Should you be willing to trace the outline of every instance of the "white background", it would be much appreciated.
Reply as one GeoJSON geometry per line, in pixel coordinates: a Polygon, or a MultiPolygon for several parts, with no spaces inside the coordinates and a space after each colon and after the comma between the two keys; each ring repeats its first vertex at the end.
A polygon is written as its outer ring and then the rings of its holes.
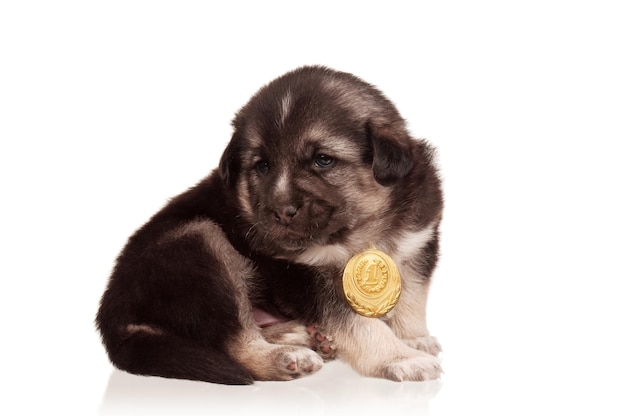
{"type": "Polygon", "coordinates": [[[24,414],[212,413],[215,408],[227,413],[335,414],[349,408],[365,413],[452,415],[465,414],[625,414],[626,362],[624,282],[625,220],[626,14],[618,4],[604,1],[446,2],[280,2],[213,2],[159,1],[53,2],[7,1],[0,3],[0,254],[0,322],[3,389],[0,407],[24,414]],[[314,376],[294,382],[235,387],[131,376],[112,370],[92,323],[114,259],[129,235],[170,198],[195,183],[215,167],[230,136],[232,116],[260,86],[284,72],[304,64],[322,64],[353,73],[380,87],[398,106],[416,137],[426,137],[437,146],[446,195],[441,262],[435,276],[428,312],[431,330],[443,344],[444,379],[435,383],[396,383],[362,378],[340,363],[333,363],[314,376]]]}

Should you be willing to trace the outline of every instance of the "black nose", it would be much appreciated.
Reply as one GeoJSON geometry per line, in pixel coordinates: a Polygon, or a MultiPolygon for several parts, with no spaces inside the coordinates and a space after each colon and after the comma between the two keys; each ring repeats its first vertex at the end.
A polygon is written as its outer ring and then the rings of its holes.
{"type": "Polygon", "coordinates": [[[275,210],[274,209],[274,214],[276,221],[282,225],[287,226],[291,224],[298,211],[297,208],[291,205],[287,205],[275,210]]]}

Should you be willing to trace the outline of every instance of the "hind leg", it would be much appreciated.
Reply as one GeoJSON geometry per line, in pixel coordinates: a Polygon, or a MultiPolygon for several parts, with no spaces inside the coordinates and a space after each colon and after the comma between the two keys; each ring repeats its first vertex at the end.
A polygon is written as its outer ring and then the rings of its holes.
{"type": "Polygon", "coordinates": [[[239,313],[238,314],[242,329],[236,336],[232,338],[228,346],[228,353],[252,374],[254,379],[267,381],[274,380],[278,381],[295,379],[314,373],[322,367],[324,361],[311,348],[310,337],[304,326],[297,321],[284,321],[252,307],[247,295],[247,288],[243,282],[235,282],[238,294],[237,299],[239,313]]]}
{"type": "MultiPolygon", "coordinates": [[[[211,288],[214,292],[216,287],[220,287],[223,293],[232,297],[233,303],[226,306],[233,309],[223,313],[230,318],[235,317],[237,323],[228,327],[229,332],[222,333],[221,337],[224,341],[224,351],[239,364],[251,373],[255,380],[289,380],[313,373],[321,368],[323,360],[307,346],[301,346],[296,343],[297,337],[290,342],[297,345],[272,344],[265,340],[255,320],[253,307],[249,299],[249,290],[248,283],[254,279],[254,266],[234,248],[223,234],[213,223],[201,221],[186,226],[175,234],[179,238],[196,234],[204,237],[205,249],[212,259],[211,266],[220,268],[215,274],[222,278],[211,288]]],[[[205,318],[212,315],[207,313],[205,318]]]]}
{"type": "Polygon", "coordinates": [[[303,326],[299,321],[287,321],[262,328],[262,334],[266,341],[276,344],[292,345],[308,347],[315,351],[326,361],[332,360],[336,357],[337,353],[332,337],[326,334],[316,325],[303,326]]]}
{"type": "Polygon", "coordinates": [[[310,338],[311,338],[304,325],[297,321],[287,321],[268,326],[261,329],[262,337],[268,342],[274,344],[294,345],[297,346],[310,347],[310,338]]]}
{"type": "Polygon", "coordinates": [[[319,370],[323,364],[323,359],[308,346],[309,337],[303,325],[288,325],[280,324],[281,328],[276,328],[269,332],[264,329],[263,333],[257,329],[250,329],[241,334],[230,344],[229,353],[249,371],[256,380],[290,380],[311,374],[319,370]],[[263,336],[266,332],[271,340],[281,341],[281,344],[270,343],[263,336]],[[285,330],[289,328],[296,331],[280,332],[280,329],[285,330]]]}

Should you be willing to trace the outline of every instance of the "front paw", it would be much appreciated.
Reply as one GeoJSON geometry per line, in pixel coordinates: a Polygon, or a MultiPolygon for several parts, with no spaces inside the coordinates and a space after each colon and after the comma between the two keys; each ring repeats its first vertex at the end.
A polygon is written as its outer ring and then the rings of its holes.
{"type": "Polygon", "coordinates": [[[440,377],[442,370],[438,359],[431,355],[419,351],[419,354],[396,361],[385,365],[382,370],[382,376],[390,380],[397,381],[418,381],[435,380],[440,377]]]}
{"type": "Polygon", "coordinates": [[[419,337],[408,340],[403,340],[407,345],[411,347],[425,352],[434,356],[437,356],[442,350],[441,346],[436,337],[432,336],[422,336],[424,337],[419,337]]]}

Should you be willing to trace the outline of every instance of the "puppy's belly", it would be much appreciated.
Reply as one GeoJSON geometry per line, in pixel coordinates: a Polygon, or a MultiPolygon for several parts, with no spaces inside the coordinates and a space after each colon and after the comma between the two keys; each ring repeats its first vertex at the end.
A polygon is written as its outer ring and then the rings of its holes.
{"type": "Polygon", "coordinates": [[[273,315],[261,309],[255,308],[253,310],[253,314],[255,321],[259,327],[263,328],[280,323],[287,321],[284,317],[273,315]]]}

